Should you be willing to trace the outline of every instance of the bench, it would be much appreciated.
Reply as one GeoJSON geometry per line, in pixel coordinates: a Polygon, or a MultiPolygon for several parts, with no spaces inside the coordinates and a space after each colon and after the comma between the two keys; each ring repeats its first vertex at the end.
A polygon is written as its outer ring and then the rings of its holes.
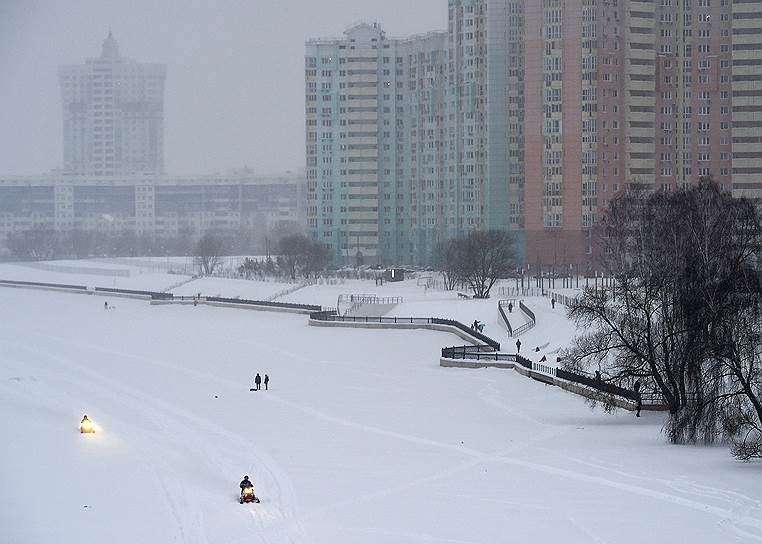
{"type": "Polygon", "coordinates": [[[459,292],[457,293],[459,298],[468,299],[472,298],[469,295],[462,293],[459,292]]]}

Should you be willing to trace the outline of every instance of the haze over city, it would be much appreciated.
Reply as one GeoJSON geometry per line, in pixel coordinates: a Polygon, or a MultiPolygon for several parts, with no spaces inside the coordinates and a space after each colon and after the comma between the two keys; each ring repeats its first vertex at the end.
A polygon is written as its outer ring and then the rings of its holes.
{"type": "Polygon", "coordinates": [[[441,0],[392,1],[342,0],[314,2],[294,0],[255,2],[238,1],[217,3],[141,0],[129,1],[80,1],[54,2],[10,0],[0,3],[0,92],[0,174],[40,174],[62,166],[61,98],[58,77],[58,65],[78,63],[100,54],[101,44],[111,28],[123,56],[142,63],[166,63],[167,69],[165,96],[165,171],[175,174],[214,172],[247,166],[263,174],[304,168],[304,43],[307,38],[340,35],[343,29],[360,19],[379,21],[391,36],[405,35],[447,28],[447,5],[441,0]]]}
{"type": "Polygon", "coordinates": [[[186,544],[500,544],[526,541],[539,544],[726,544],[762,541],[762,0],[222,0],[218,3],[195,0],[0,0],[0,539],[0,544],[186,544]]]}

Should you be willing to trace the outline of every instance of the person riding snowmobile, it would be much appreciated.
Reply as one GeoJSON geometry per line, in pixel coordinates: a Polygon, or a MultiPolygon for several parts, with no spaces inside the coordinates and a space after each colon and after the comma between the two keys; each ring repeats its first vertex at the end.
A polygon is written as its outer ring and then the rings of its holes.
{"type": "Polygon", "coordinates": [[[249,480],[249,475],[245,475],[243,480],[240,484],[240,488],[243,490],[245,488],[249,487],[253,487],[253,483],[249,480]]]}
{"type": "Polygon", "coordinates": [[[245,502],[253,502],[258,503],[260,502],[259,498],[254,495],[254,490],[253,483],[250,481],[248,476],[244,476],[243,480],[240,484],[241,492],[240,503],[242,504],[245,502]]]}
{"type": "Polygon", "coordinates": [[[95,432],[92,420],[91,421],[85,413],[81,421],[80,428],[81,433],[91,433],[95,432]]]}

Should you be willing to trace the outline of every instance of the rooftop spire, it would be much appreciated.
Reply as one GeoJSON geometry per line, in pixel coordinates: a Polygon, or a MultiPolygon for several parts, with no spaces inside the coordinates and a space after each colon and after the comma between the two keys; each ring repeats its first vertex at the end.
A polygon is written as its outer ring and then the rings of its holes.
{"type": "Polygon", "coordinates": [[[119,53],[118,44],[113,36],[112,32],[109,26],[109,32],[107,38],[103,41],[101,58],[119,58],[119,53]]]}

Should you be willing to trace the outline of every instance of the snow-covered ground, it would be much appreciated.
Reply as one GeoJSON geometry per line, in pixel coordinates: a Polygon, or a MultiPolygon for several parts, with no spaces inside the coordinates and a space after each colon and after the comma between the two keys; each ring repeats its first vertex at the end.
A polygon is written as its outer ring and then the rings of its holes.
{"type": "Polygon", "coordinates": [[[159,291],[190,278],[186,276],[150,270],[137,266],[129,266],[124,264],[106,263],[93,260],[84,261],[51,261],[47,263],[0,263],[0,279],[39,282],[46,282],[94,287],[101,287],[143,290],[154,290],[159,291]],[[53,270],[42,268],[40,266],[51,265],[53,270]]]}
{"type": "MultiPolygon", "coordinates": [[[[598,543],[753,542],[762,540],[761,465],[736,463],[725,448],[676,447],[666,444],[661,434],[662,414],[646,413],[639,419],[624,411],[611,415],[591,410],[581,398],[504,370],[441,369],[438,365],[438,349],[459,339],[442,332],[308,327],[305,316],[198,306],[151,306],[144,301],[116,300],[116,310],[107,311],[92,297],[51,292],[0,288],[0,432],[5,439],[0,450],[0,543],[237,543],[476,543],[531,542],[598,543]],[[237,485],[244,474],[251,475],[262,504],[239,506],[237,485]],[[271,375],[271,391],[248,391],[255,372],[271,375]],[[85,412],[98,423],[96,435],[80,435],[77,424],[85,412]]],[[[488,322],[487,334],[497,318],[496,301],[447,301],[449,295],[403,285],[375,291],[366,283],[337,289],[407,297],[395,311],[425,315],[436,313],[488,322]]],[[[563,308],[537,298],[538,326],[525,336],[525,345],[559,337],[563,308]]],[[[294,301],[335,304],[335,287],[317,286],[294,292],[294,301]]]]}
{"type": "Polygon", "coordinates": [[[238,279],[212,278],[199,278],[172,290],[172,294],[188,296],[200,293],[204,296],[216,296],[230,298],[240,298],[254,300],[265,300],[285,290],[295,287],[297,285],[274,281],[265,281],[238,279]]]}

